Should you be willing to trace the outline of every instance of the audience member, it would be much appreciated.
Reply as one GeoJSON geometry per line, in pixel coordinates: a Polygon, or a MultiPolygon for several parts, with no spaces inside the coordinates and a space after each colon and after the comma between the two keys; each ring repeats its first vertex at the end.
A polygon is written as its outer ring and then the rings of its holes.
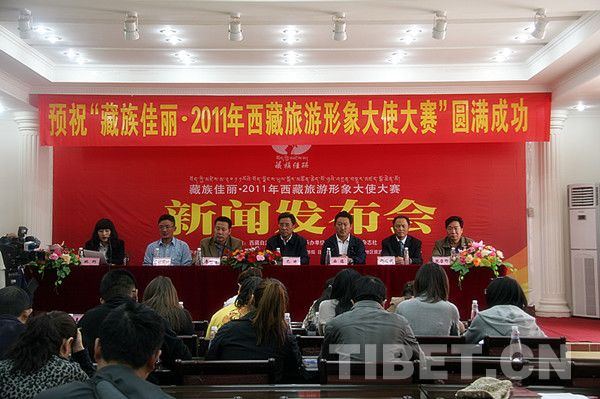
{"type": "Polygon", "coordinates": [[[534,317],[525,312],[527,301],[524,293],[521,287],[517,281],[509,277],[500,277],[493,280],[488,286],[486,290],[486,298],[488,309],[479,312],[477,316],[473,319],[468,329],[465,334],[465,339],[467,343],[478,343],[486,336],[511,336],[512,326],[518,326],[521,337],[546,337],[544,333],[538,326],[534,317]]]}
{"type": "Polygon", "coordinates": [[[392,297],[390,301],[390,306],[386,309],[390,312],[395,312],[397,305],[406,300],[414,297],[414,279],[405,283],[402,290],[402,297],[392,297]]]}
{"type": "Polygon", "coordinates": [[[351,309],[352,305],[352,286],[354,281],[355,281],[362,276],[356,270],[347,268],[337,273],[333,281],[331,295],[330,299],[322,301],[319,306],[319,330],[322,334],[324,325],[333,318],[351,309]]]}
{"type": "MultiPolygon", "coordinates": [[[[237,298],[237,294],[230,298],[224,303],[224,307],[219,310],[211,317],[206,333],[206,339],[210,338],[211,331],[211,327],[215,326],[219,328],[224,324],[224,320],[229,317],[230,313],[238,311],[235,302],[237,298]]],[[[258,268],[249,268],[242,272],[238,276],[238,295],[242,285],[246,279],[253,277],[257,277],[262,278],[262,270],[258,268]]]]}
{"type": "Polygon", "coordinates": [[[0,289],[0,359],[3,359],[5,354],[8,349],[18,338],[25,330],[25,324],[27,320],[32,312],[31,298],[27,292],[20,288],[15,286],[10,286],[0,289]]]}
{"type": "Polygon", "coordinates": [[[202,255],[206,257],[221,257],[228,252],[233,252],[234,250],[241,249],[242,245],[242,240],[231,236],[232,222],[230,218],[224,216],[216,217],[213,227],[214,231],[214,236],[202,239],[200,243],[200,247],[202,251],[202,255]]]}
{"type": "MultiPolygon", "coordinates": [[[[82,331],[84,347],[93,355],[95,341],[100,332],[100,326],[110,312],[116,308],[129,302],[137,302],[137,291],[135,278],[128,270],[122,269],[113,269],[105,274],[102,279],[100,285],[101,304],[87,311],[78,323],[82,331]]],[[[174,331],[170,329],[166,320],[162,319],[165,325],[164,327],[165,331],[161,357],[162,362],[168,367],[174,364],[175,359],[191,359],[191,354],[182,340],[177,337],[174,331]]]]}
{"type": "Polygon", "coordinates": [[[34,317],[28,321],[25,331],[6,355],[6,360],[0,361],[0,396],[4,399],[23,399],[32,398],[41,391],[73,381],[84,381],[89,378],[83,368],[91,375],[94,371],[89,357],[81,344],[81,338],[74,320],[67,313],[55,311],[34,317]],[[73,351],[73,356],[80,364],[67,360],[73,351]]]}
{"type": "Polygon", "coordinates": [[[301,355],[295,339],[284,319],[284,314],[288,304],[288,297],[287,290],[281,282],[275,279],[265,279],[259,284],[254,293],[256,309],[237,320],[233,320],[221,327],[212,342],[206,356],[206,360],[232,360],[241,359],[253,360],[276,358],[276,381],[293,381],[298,378],[302,365],[301,355]]]}
{"type": "Polygon", "coordinates": [[[266,249],[269,250],[274,251],[279,248],[281,255],[287,257],[299,257],[302,265],[309,264],[310,260],[307,248],[307,240],[303,237],[294,233],[295,226],[297,228],[296,218],[293,214],[286,212],[278,215],[278,225],[279,229],[278,233],[267,240],[266,249]]]}
{"type": "Polygon", "coordinates": [[[194,334],[194,329],[191,315],[187,310],[182,308],[179,302],[177,291],[170,278],[162,276],[157,276],[145,287],[143,298],[143,303],[157,312],[161,317],[167,321],[171,329],[178,335],[190,335],[194,334]]]}
{"type": "Polygon", "coordinates": [[[176,224],[174,216],[167,214],[162,214],[158,220],[158,226],[161,238],[157,241],[150,243],[147,247],[145,252],[143,265],[152,265],[155,257],[166,258],[171,258],[171,265],[182,265],[187,266],[192,264],[191,252],[187,243],[174,237],[174,233],[176,224]]]}
{"type": "Polygon", "coordinates": [[[329,247],[332,257],[336,257],[341,256],[347,258],[349,264],[366,264],[366,254],[364,242],[357,237],[351,235],[353,223],[353,216],[346,211],[341,211],[335,216],[334,225],[337,233],[325,240],[323,247],[322,245],[320,264],[325,265],[327,250],[329,247]]]}
{"type": "Polygon", "coordinates": [[[97,221],[91,236],[91,239],[85,243],[85,249],[97,251],[103,253],[108,263],[111,264],[121,265],[124,263],[125,251],[125,246],[124,241],[118,238],[118,234],[112,221],[104,218],[97,221]]]}
{"type": "Polygon", "coordinates": [[[382,307],[386,297],[386,287],[379,278],[371,276],[362,276],[353,284],[352,295],[354,305],[351,310],[340,315],[328,322],[325,328],[325,335],[321,350],[321,357],[329,358],[333,355],[348,355],[352,361],[361,361],[384,362],[399,358],[406,360],[418,358],[421,352],[415,337],[406,319],[399,315],[388,312],[382,307]],[[374,345],[376,352],[372,353],[365,345],[374,345]],[[359,351],[354,350],[348,345],[359,345],[359,351]],[[372,358],[373,354],[377,358],[372,358]]]}
{"type": "Polygon", "coordinates": [[[381,256],[395,256],[395,263],[399,265],[408,264],[419,264],[423,263],[421,250],[422,244],[420,240],[412,236],[408,235],[410,220],[407,216],[399,215],[394,218],[392,224],[394,232],[395,234],[382,240],[382,245],[381,256]],[[404,257],[405,249],[408,249],[408,254],[409,256],[408,263],[406,263],[404,257]]]}
{"type": "Polygon", "coordinates": [[[419,268],[415,277],[414,287],[415,297],[399,304],[396,309],[396,313],[406,317],[415,335],[435,335],[439,336],[458,335],[464,333],[464,327],[460,320],[459,312],[456,306],[448,301],[449,291],[449,284],[448,277],[445,271],[440,265],[433,263],[427,263],[419,268]]]}
{"type": "Polygon", "coordinates": [[[326,300],[330,299],[334,278],[330,278],[326,280],[324,288],[320,297],[313,302],[310,307],[308,312],[303,321],[302,326],[308,330],[311,331],[317,330],[319,322],[318,321],[317,315],[319,312],[319,307],[322,302],[326,300]]]}
{"type": "MultiPolygon", "coordinates": [[[[262,280],[260,277],[250,277],[243,282],[240,288],[239,293],[234,303],[235,307],[235,310],[231,312],[222,319],[222,325],[227,323],[232,320],[237,319],[244,316],[255,308],[254,297],[254,292],[262,280]]],[[[220,326],[216,327],[220,329],[220,326]]]]}
{"type": "Polygon", "coordinates": [[[463,230],[464,222],[462,218],[458,216],[450,216],[445,221],[445,227],[448,235],[444,238],[436,241],[433,249],[432,256],[451,256],[453,247],[457,251],[467,247],[473,240],[463,236],[463,230]]]}
{"type": "Polygon", "coordinates": [[[83,382],[74,382],[42,392],[37,398],[42,399],[82,399],[86,398],[111,399],[118,398],[141,399],[155,399],[172,398],[155,385],[145,381],[148,376],[154,369],[160,355],[160,346],[165,335],[163,319],[149,307],[131,302],[118,307],[110,312],[101,325],[99,336],[95,343],[95,358],[98,364],[98,371],[90,380],[83,382]]]}

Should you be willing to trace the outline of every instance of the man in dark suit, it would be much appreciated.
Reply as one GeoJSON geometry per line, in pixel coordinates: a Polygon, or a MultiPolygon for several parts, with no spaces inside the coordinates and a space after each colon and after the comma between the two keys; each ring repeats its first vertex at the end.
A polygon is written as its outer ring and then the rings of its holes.
{"type": "Polygon", "coordinates": [[[266,245],[266,249],[273,251],[279,249],[282,256],[291,257],[299,257],[303,265],[309,264],[310,259],[307,250],[307,242],[305,238],[299,235],[294,233],[294,229],[297,225],[295,216],[293,214],[285,212],[278,215],[279,234],[273,236],[268,239],[266,245]]]}
{"type": "Polygon", "coordinates": [[[383,240],[382,245],[381,256],[394,256],[396,264],[405,265],[404,252],[405,248],[408,249],[409,257],[408,264],[422,264],[422,244],[420,240],[414,237],[408,235],[410,221],[407,216],[400,215],[393,218],[393,229],[395,234],[383,240]]]}
{"type": "Polygon", "coordinates": [[[331,249],[331,256],[334,257],[342,256],[348,258],[348,264],[366,264],[366,254],[364,242],[351,234],[353,222],[353,216],[346,211],[340,211],[335,217],[334,222],[336,233],[325,241],[322,247],[320,263],[323,265],[326,264],[326,258],[327,248],[331,249]]]}

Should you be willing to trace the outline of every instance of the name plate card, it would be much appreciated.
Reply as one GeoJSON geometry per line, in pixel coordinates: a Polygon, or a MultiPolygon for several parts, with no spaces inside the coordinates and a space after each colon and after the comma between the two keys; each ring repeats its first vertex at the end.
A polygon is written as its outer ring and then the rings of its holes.
{"type": "Polygon", "coordinates": [[[155,266],[171,266],[172,262],[171,264],[172,261],[170,257],[154,257],[152,265],[155,266]]]}
{"type": "Polygon", "coordinates": [[[433,257],[432,258],[432,262],[441,265],[450,265],[453,263],[450,256],[435,256],[433,257]]]}
{"type": "Polygon", "coordinates": [[[348,259],[347,257],[343,257],[339,256],[341,257],[333,257],[332,256],[330,265],[348,265],[348,259]]]}
{"type": "Polygon", "coordinates": [[[377,259],[377,265],[395,265],[395,257],[393,256],[378,256],[377,259]]]}
{"type": "Polygon", "coordinates": [[[282,264],[285,265],[301,265],[301,258],[299,257],[289,257],[286,256],[282,257],[282,264]]]}
{"type": "Polygon", "coordinates": [[[98,266],[100,263],[100,258],[87,258],[82,256],[79,260],[81,262],[81,266],[98,266]]]}
{"type": "Polygon", "coordinates": [[[201,265],[204,266],[219,266],[221,263],[221,258],[219,257],[203,257],[201,261],[201,265]]]}

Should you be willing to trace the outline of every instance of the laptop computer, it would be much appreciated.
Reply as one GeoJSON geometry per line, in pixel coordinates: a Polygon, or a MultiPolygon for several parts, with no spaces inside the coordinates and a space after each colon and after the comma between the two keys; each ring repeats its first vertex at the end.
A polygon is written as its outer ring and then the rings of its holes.
{"type": "Polygon", "coordinates": [[[107,265],[108,263],[104,253],[97,251],[84,249],[83,251],[83,255],[84,257],[93,258],[99,258],[100,260],[100,265],[107,265]]]}

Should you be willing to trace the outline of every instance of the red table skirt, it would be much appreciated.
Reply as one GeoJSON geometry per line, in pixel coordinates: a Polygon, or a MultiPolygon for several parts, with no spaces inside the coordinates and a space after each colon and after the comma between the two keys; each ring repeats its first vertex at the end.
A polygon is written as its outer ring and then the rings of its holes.
{"type": "MultiPolygon", "coordinates": [[[[187,267],[177,266],[164,267],[148,266],[132,266],[127,268],[136,277],[141,302],[144,288],[155,276],[161,275],[170,277],[178,291],[179,298],[190,312],[195,320],[209,319],[214,312],[222,307],[224,301],[237,293],[237,272],[228,266],[191,266],[187,267]]],[[[108,270],[106,266],[80,266],[74,268],[61,286],[55,289],[53,285],[53,279],[49,276],[42,280],[34,295],[34,311],[62,310],[71,313],[83,313],[99,303],[99,285],[101,278],[108,270]]],[[[289,310],[293,321],[301,321],[305,316],[311,303],[320,296],[325,281],[344,268],[340,266],[270,266],[263,269],[263,276],[279,279],[287,287],[290,299],[289,310]]],[[[462,320],[466,320],[470,317],[471,300],[478,299],[481,309],[485,308],[484,290],[494,276],[492,270],[485,268],[477,269],[467,275],[462,284],[462,290],[458,286],[458,274],[446,267],[450,282],[450,301],[458,307],[462,320]]],[[[408,281],[413,280],[419,266],[414,265],[400,266],[372,266],[353,266],[360,274],[378,276],[387,287],[388,300],[391,296],[400,296],[403,285],[408,281]]]]}

